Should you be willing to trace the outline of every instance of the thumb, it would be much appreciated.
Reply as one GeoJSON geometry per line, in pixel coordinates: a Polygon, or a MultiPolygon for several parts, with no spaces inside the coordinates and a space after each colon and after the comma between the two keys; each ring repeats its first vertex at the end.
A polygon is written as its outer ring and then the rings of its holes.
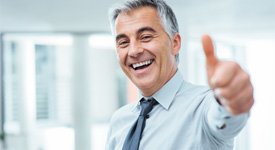
{"type": "Polygon", "coordinates": [[[215,82],[216,82],[214,78],[213,77],[215,70],[216,67],[218,63],[218,59],[215,56],[214,50],[214,46],[212,40],[209,35],[203,35],[202,38],[202,43],[204,51],[206,58],[207,71],[208,77],[208,82],[212,88],[215,87],[215,82]]]}
{"type": "Polygon", "coordinates": [[[213,43],[211,37],[208,35],[203,35],[202,38],[202,43],[205,55],[206,56],[207,66],[212,68],[213,66],[213,68],[217,65],[218,61],[216,57],[215,56],[213,43]]]}

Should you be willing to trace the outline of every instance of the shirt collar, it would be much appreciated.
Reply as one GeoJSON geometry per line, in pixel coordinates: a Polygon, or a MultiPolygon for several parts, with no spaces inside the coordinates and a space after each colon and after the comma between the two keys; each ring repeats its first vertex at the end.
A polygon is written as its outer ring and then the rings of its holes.
{"type": "MultiPolygon", "coordinates": [[[[168,110],[171,104],[175,97],[177,92],[181,86],[181,85],[183,82],[183,77],[179,70],[177,70],[174,76],[158,91],[152,95],[153,99],[154,97],[158,103],[167,110],[168,110]]],[[[137,110],[140,104],[139,101],[143,96],[140,94],[139,93],[139,98],[134,108],[134,110],[137,110]]]]}

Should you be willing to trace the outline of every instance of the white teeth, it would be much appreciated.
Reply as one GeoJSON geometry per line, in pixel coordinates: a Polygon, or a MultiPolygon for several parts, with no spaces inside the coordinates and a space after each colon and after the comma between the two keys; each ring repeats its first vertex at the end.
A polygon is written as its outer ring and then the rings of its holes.
{"type": "Polygon", "coordinates": [[[146,61],[145,61],[133,64],[132,65],[134,69],[138,67],[139,67],[150,64],[151,62],[152,64],[152,60],[148,60],[146,61]]]}

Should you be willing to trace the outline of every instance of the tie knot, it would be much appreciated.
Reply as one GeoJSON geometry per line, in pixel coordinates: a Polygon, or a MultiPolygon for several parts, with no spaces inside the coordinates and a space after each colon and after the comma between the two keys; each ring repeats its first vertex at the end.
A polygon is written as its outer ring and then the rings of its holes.
{"type": "Polygon", "coordinates": [[[140,116],[145,116],[149,113],[150,113],[154,106],[155,105],[159,103],[153,98],[149,98],[151,99],[145,100],[144,98],[140,101],[141,109],[140,116]]]}

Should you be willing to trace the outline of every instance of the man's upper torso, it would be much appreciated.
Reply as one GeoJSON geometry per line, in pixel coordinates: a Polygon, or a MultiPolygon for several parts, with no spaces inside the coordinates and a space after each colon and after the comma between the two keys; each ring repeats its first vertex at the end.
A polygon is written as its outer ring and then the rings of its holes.
{"type": "MultiPolygon", "coordinates": [[[[175,75],[157,92],[152,96],[160,103],[150,112],[149,117],[146,121],[146,125],[140,142],[140,149],[143,150],[228,150],[233,149],[233,140],[236,135],[243,127],[249,115],[245,114],[233,117],[221,106],[216,101],[211,90],[207,87],[197,86],[191,84],[184,81],[181,74],[178,70],[175,75]]],[[[118,110],[113,116],[111,122],[111,126],[108,137],[106,148],[106,150],[121,150],[126,136],[138,117],[140,110],[140,106],[138,102],[136,103],[127,105],[118,110]]]]}

